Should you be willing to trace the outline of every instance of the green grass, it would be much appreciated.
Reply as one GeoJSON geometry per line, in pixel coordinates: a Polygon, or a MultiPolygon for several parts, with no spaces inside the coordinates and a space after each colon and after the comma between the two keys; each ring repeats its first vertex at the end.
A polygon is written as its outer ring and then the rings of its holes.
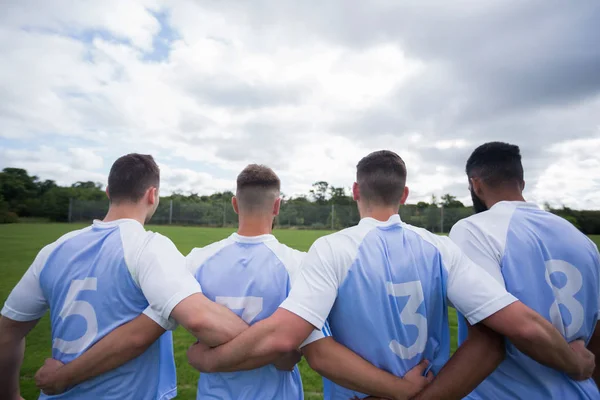
{"type": "MultiPolygon", "coordinates": [[[[83,227],[83,225],[51,224],[15,224],[11,225],[0,225],[0,271],[2,278],[0,282],[0,301],[3,302],[41,248],[66,232],[83,227]]],[[[48,316],[46,315],[28,336],[25,358],[21,371],[21,388],[23,397],[27,399],[37,398],[38,393],[33,380],[34,374],[51,352],[50,328],[48,316]]],[[[194,247],[203,246],[226,237],[233,231],[232,229],[152,226],[151,229],[166,235],[173,240],[181,252],[186,254],[194,247]]],[[[177,363],[179,399],[194,399],[198,374],[186,363],[185,354],[187,348],[193,341],[192,336],[180,327],[174,334],[176,365],[177,363]]],[[[292,247],[302,250],[308,250],[309,246],[319,237],[330,232],[323,231],[282,230],[274,232],[280,241],[292,247]]],[[[320,377],[306,365],[304,359],[300,367],[307,400],[321,399],[322,385],[320,377]]],[[[452,311],[450,315],[452,339],[452,350],[456,345],[456,315],[452,311]]],[[[591,238],[600,245],[600,235],[591,238]]]]}

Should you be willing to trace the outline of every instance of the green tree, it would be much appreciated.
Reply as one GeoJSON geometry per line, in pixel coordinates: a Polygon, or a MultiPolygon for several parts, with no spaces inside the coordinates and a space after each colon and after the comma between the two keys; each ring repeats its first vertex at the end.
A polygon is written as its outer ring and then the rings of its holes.
{"type": "Polygon", "coordinates": [[[456,196],[453,196],[449,194],[446,194],[441,197],[442,204],[445,208],[463,208],[465,207],[463,203],[457,200],[456,201],[456,196]]]}
{"type": "Polygon", "coordinates": [[[328,191],[329,185],[327,182],[323,181],[319,181],[314,183],[310,192],[311,195],[317,204],[326,204],[327,193],[328,191]]]}
{"type": "Polygon", "coordinates": [[[18,168],[5,168],[0,174],[0,194],[8,204],[9,210],[16,213],[20,216],[28,216],[35,215],[37,210],[32,209],[30,200],[38,198],[39,192],[37,183],[38,179],[36,176],[30,176],[26,170],[18,168]]]}

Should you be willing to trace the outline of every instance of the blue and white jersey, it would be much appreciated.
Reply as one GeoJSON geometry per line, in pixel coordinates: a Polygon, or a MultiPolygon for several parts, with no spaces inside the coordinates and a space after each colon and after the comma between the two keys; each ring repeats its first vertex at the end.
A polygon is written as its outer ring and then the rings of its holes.
{"type": "MultiPolygon", "coordinates": [[[[376,366],[398,376],[402,376],[424,359],[431,361],[433,370],[436,374],[449,357],[450,341],[447,306],[450,302],[468,317],[472,323],[476,323],[517,300],[484,271],[478,268],[446,237],[441,237],[402,222],[396,213],[386,223],[370,218],[363,218],[358,225],[318,239],[310,249],[300,269],[299,276],[282,307],[298,315],[320,329],[327,318],[333,338],[376,366]]],[[[348,399],[354,396],[366,397],[330,382],[331,399],[348,399]]]]}
{"type": "MultiPolygon", "coordinates": [[[[170,240],[158,234],[147,231],[138,221],[124,219],[106,223],[95,220],[91,227],[69,233],[42,249],[31,266],[9,296],[2,310],[2,315],[15,321],[31,321],[41,318],[49,308],[52,332],[52,357],[64,363],[72,361],[114,329],[144,313],[166,329],[173,329],[176,325],[169,319],[172,309],[183,299],[200,291],[200,287],[186,269],[185,259],[170,240]]],[[[82,383],[57,396],[48,396],[41,394],[40,398],[77,399],[86,398],[148,400],[172,398],[176,396],[176,379],[171,332],[166,332],[141,355],[118,368],[82,383]]]]}
{"type": "MultiPolygon", "coordinates": [[[[543,316],[559,330],[567,340],[582,339],[588,342],[595,328],[598,319],[600,304],[600,259],[596,246],[569,222],[530,203],[505,201],[498,203],[487,211],[472,216],[457,223],[450,232],[450,237],[474,262],[493,276],[522,302],[543,316]]],[[[472,399],[600,399],[600,394],[592,379],[581,382],[575,382],[562,373],[541,365],[517,350],[508,340],[505,360],[492,374],[468,396],[472,399]]],[[[459,326],[459,345],[467,338],[466,324],[462,320],[459,326]]]]}
{"type": "MultiPolygon", "coordinates": [[[[188,268],[202,286],[204,295],[211,300],[229,308],[250,325],[269,317],[287,297],[301,262],[306,253],[294,250],[278,242],[274,236],[269,234],[252,237],[241,236],[235,233],[228,238],[205,247],[194,249],[187,257],[188,268]]],[[[203,373],[199,379],[197,395],[197,399],[246,400],[260,399],[265,400],[271,399],[292,400],[303,399],[303,390],[299,371],[297,365],[292,372],[277,370],[272,364],[254,370],[228,373],[203,373]]],[[[323,337],[321,331],[315,331],[303,345],[323,337]]]]}

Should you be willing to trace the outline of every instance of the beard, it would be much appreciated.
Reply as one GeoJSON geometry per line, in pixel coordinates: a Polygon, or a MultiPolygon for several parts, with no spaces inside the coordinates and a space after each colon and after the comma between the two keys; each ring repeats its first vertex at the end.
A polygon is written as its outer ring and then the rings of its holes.
{"type": "Polygon", "coordinates": [[[478,196],[474,193],[473,189],[470,189],[471,196],[473,204],[473,208],[475,212],[476,213],[480,213],[488,210],[488,208],[483,201],[480,200],[478,196]]]}

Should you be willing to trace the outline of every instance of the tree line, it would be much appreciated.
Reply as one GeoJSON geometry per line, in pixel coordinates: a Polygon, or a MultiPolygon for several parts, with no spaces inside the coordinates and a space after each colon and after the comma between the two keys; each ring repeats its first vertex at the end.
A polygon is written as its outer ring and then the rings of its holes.
{"type": "MultiPolygon", "coordinates": [[[[50,221],[65,222],[71,219],[88,221],[92,218],[101,218],[108,208],[108,202],[102,184],[89,181],[75,183],[69,186],[61,186],[52,180],[43,180],[19,168],[5,168],[0,174],[0,223],[16,222],[24,218],[42,218],[50,221]],[[78,205],[74,216],[72,208],[74,202],[78,205]]],[[[356,224],[360,220],[355,203],[346,188],[333,186],[323,180],[313,184],[312,189],[305,195],[289,197],[282,193],[282,207],[276,222],[278,226],[312,229],[339,229],[356,224]]],[[[238,221],[229,204],[234,194],[230,190],[207,195],[177,193],[162,197],[160,205],[153,219],[153,223],[198,224],[216,226],[234,226],[238,221]]],[[[453,224],[473,213],[472,208],[466,206],[449,193],[438,198],[433,195],[430,200],[401,206],[399,211],[404,222],[436,232],[448,232],[453,224]]],[[[546,204],[546,209],[568,220],[586,234],[600,234],[600,211],[575,210],[565,207],[553,209],[546,204]]]]}

